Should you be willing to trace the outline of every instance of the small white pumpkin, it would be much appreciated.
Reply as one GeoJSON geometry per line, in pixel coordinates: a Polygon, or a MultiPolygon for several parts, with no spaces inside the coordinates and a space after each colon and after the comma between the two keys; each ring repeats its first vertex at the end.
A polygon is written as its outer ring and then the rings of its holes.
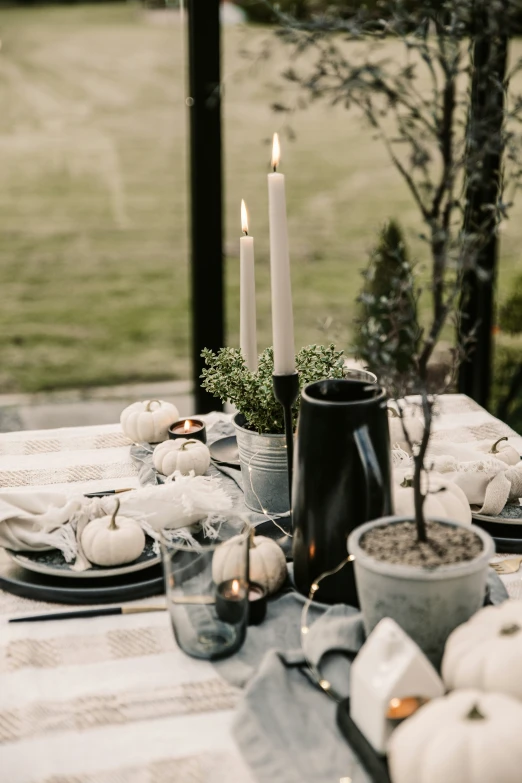
{"type": "MultiPolygon", "coordinates": [[[[424,513],[427,518],[445,519],[470,525],[472,521],[471,509],[464,491],[456,484],[448,480],[444,480],[442,476],[430,473],[429,478],[430,491],[426,498],[424,505],[424,513]]],[[[396,516],[415,517],[414,494],[411,478],[405,477],[401,483],[393,482],[393,494],[394,508],[396,516]]]]}
{"type": "Polygon", "coordinates": [[[179,420],[179,412],[175,405],[161,400],[154,399],[133,403],[123,410],[120,417],[121,426],[125,435],[134,442],[160,443],[168,438],[168,430],[171,424],[179,420]]]}
{"type": "Polygon", "coordinates": [[[202,475],[208,470],[210,463],[210,453],[208,447],[199,440],[179,438],[175,440],[168,440],[155,447],[153,455],[153,462],[156,469],[164,475],[169,476],[178,471],[183,475],[188,475],[193,471],[196,476],[202,475]]]}
{"type": "Polygon", "coordinates": [[[442,666],[442,675],[447,689],[475,688],[485,691],[502,692],[522,700],[522,600],[508,600],[497,606],[484,607],[468,621],[454,630],[447,640],[442,666]]]}
{"type": "Polygon", "coordinates": [[[391,780],[396,783],[519,783],[522,778],[522,745],[520,738],[522,723],[522,706],[518,701],[503,694],[484,693],[470,690],[454,691],[447,696],[430,702],[396,728],[391,737],[388,747],[388,758],[391,780]]]}
{"type": "Polygon", "coordinates": [[[118,500],[113,514],[92,520],[85,526],[81,538],[82,547],[85,555],[90,562],[100,566],[116,566],[134,561],[139,557],[145,546],[145,535],[141,527],[135,520],[122,516],[116,518],[120,505],[118,500]]]}
{"type": "MultiPolygon", "coordinates": [[[[282,550],[276,542],[264,536],[252,536],[249,545],[249,579],[265,588],[268,594],[274,594],[280,589],[286,578],[287,573],[286,560],[282,550]]],[[[212,563],[212,580],[217,584],[236,577],[241,573],[243,553],[243,548],[237,545],[239,537],[233,537],[219,546],[215,551],[212,563]]]]}
{"type": "Polygon", "coordinates": [[[490,441],[479,441],[476,445],[479,451],[483,451],[488,455],[493,455],[495,459],[497,459],[508,465],[518,465],[521,458],[519,452],[508,442],[509,438],[505,436],[496,440],[492,445],[490,441]]]}
{"type": "Polygon", "coordinates": [[[400,414],[394,407],[388,407],[388,419],[391,447],[393,448],[397,445],[405,451],[410,452],[410,448],[406,439],[403,427],[403,421],[405,424],[407,433],[412,443],[419,443],[422,439],[424,431],[424,424],[423,420],[416,416],[400,414]]]}

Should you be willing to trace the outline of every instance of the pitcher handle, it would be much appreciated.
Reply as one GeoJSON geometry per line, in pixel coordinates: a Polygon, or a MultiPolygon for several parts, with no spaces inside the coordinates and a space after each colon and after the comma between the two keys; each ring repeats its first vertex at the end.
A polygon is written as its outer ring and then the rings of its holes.
{"type": "Polygon", "coordinates": [[[366,480],[366,521],[370,521],[377,518],[382,515],[382,499],[384,487],[382,474],[372,442],[369,433],[367,425],[363,425],[354,431],[354,437],[366,480]]]}

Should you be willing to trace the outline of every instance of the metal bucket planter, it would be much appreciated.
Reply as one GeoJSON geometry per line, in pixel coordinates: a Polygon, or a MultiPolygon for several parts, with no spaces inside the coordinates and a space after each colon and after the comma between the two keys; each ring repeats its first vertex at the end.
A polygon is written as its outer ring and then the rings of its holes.
{"type": "Polygon", "coordinates": [[[271,514],[281,514],[289,511],[289,497],[286,440],[284,435],[261,434],[243,427],[245,421],[243,415],[238,412],[234,419],[244,489],[245,503],[251,510],[271,514]]]}

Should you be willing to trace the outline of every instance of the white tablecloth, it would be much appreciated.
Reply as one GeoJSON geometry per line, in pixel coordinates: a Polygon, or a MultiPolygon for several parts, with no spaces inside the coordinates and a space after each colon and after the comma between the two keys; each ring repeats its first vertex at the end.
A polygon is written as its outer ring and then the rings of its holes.
{"type": "MultiPolygon", "coordinates": [[[[166,612],[8,626],[7,619],[18,614],[52,610],[50,604],[18,598],[0,590],[0,783],[237,783],[251,783],[252,779],[232,739],[230,725],[239,692],[220,677],[211,663],[190,659],[177,648],[166,612]]],[[[25,487],[29,490],[45,486],[81,492],[138,486],[136,470],[129,456],[129,443],[116,424],[101,426],[0,434],[0,487],[4,489],[25,487]]],[[[507,436],[522,455],[522,439],[462,394],[439,398],[440,414],[435,421],[434,438],[463,441],[507,436]]],[[[522,575],[518,574],[505,580],[511,595],[522,597],[522,575]]]]}

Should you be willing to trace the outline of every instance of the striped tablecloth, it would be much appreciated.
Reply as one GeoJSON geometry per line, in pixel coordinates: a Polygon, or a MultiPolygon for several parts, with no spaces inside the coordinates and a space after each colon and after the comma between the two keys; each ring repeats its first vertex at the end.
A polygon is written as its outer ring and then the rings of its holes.
{"type": "MultiPolygon", "coordinates": [[[[0,590],[0,783],[237,783],[252,783],[253,779],[232,739],[230,725],[240,692],[220,677],[212,664],[187,657],[176,646],[166,612],[33,624],[7,625],[7,619],[13,615],[49,610],[51,605],[19,598],[0,590]]],[[[129,441],[123,436],[118,425],[0,434],[0,489],[53,487],[73,492],[138,486],[135,468],[129,456],[129,441]]],[[[441,397],[434,438],[464,441],[507,435],[522,455],[522,439],[463,395],[441,397]]],[[[505,580],[511,595],[522,597],[522,576],[516,575],[505,580]]],[[[208,416],[208,426],[221,416],[208,416]]]]}

